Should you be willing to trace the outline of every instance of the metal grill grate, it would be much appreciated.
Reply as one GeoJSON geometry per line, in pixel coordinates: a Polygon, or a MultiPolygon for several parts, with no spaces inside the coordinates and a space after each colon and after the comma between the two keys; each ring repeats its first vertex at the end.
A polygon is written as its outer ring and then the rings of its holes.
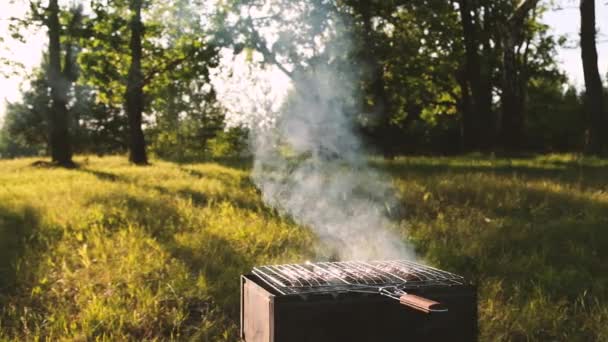
{"type": "Polygon", "coordinates": [[[324,262],[300,264],[290,264],[254,267],[253,273],[283,295],[328,292],[342,292],[346,291],[371,292],[385,291],[389,287],[395,292],[423,286],[444,286],[463,285],[464,279],[460,276],[444,271],[435,268],[404,260],[394,260],[392,261],[376,261],[366,262],[356,261],[334,262],[324,262]]]}

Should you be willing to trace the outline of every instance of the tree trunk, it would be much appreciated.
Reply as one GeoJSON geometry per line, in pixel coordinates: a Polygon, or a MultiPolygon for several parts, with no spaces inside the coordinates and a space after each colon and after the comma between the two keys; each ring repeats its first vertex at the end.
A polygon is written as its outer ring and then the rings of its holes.
{"type": "Polygon", "coordinates": [[[144,107],[144,94],[143,90],[144,80],[143,74],[141,69],[142,49],[142,38],[144,30],[143,24],[141,20],[142,0],[130,0],[131,19],[130,23],[131,37],[130,41],[131,61],[128,77],[125,97],[126,103],[126,108],[129,124],[129,160],[136,165],[145,165],[148,163],[144,136],[142,128],[142,115],[144,107]]]}
{"type": "Polygon", "coordinates": [[[471,111],[472,101],[470,98],[470,88],[467,77],[465,69],[461,64],[461,67],[457,74],[457,79],[459,86],[461,90],[461,94],[460,98],[458,102],[458,110],[462,113],[462,117],[459,128],[460,133],[459,150],[464,151],[470,150],[470,140],[469,133],[470,129],[468,125],[468,120],[470,120],[470,116],[471,111]]]}
{"type": "Polygon", "coordinates": [[[602,83],[598,69],[598,58],[595,39],[596,35],[595,24],[595,0],[580,0],[581,27],[581,53],[583,65],[586,90],[585,95],[585,108],[588,118],[589,127],[588,130],[588,139],[585,147],[586,153],[599,155],[605,152],[606,146],[604,135],[606,134],[606,119],[603,112],[603,94],[602,83]]]}
{"type": "Polygon", "coordinates": [[[504,148],[509,151],[517,151],[523,146],[524,132],[524,104],[522,84],[521,83],[515,51],[516,45],[514,34],[510,29],[503,38],[503,72],[502,107],[501,141],[504,148]]]}
{"type": "Polygon", "coordinates": [[[478,102],[479,106],[479,110],[482,115],[482,126],[484,130],[482,138],[482,144],[485,149],[493,149],[496,143],[496,118],[492,107],[493,99],[493,90],[492,73],[491,56],[494,50],[490,41],[490,33],[488,27],[491,20],[489,12],[490,8],[484,8],[483,27],[479,28],[481,35],[481,41],[482,47],[480,69],[480,92],[478,102]]]}
{"type": "Polygon", "coordinates": [[[49,116],[49,145],[51,157],[53,162],[59,165],[66,166],[73,166],[71,144],[69,129],[69,120],[67,107],[69,86],[69,81],[63,75],[61,71],[61,46],[60,42],[61,28],[59,21],[59,11],[58,0],[49,0],[47,24],[49,40],[49,56],[48,75],[51,91],[51,106],[49,116]]]}
{"type": "Polygon", "coordinates": [[[474,10],[470,0],[460,0],[459,5],[465,50],[464,71],[464,77],[461,83],[462,90],[463,114],[462,130],[463,140],[463,146],[465,150],[476,150],[481,148],[481,137],[483,133],[481,125],[481,116],[485,114],[481,112],[480,104],[481,86],[481,73],[477,34],[476,25],[473,18],[474,10]]]}
{"type": "Polygon", "coordinates": [[[504,149],[511,152],[518,151],[523,147],[525,117],[524,119],[525,87],[525,82],[522,78],[516,55],[516,48],[520,41],[521,32],[526,16],[536,5],[539,0],[525,0],[516,9],[512,16],[508,19],[507,24],[502,33],[503,61],[503,82],[501,103],[502,107],[501,141],[504,149]]]}

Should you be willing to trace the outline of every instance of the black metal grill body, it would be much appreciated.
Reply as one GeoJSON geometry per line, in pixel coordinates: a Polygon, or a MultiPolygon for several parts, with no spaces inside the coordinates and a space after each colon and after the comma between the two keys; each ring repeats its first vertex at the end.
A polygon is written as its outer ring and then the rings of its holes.
{"type": "MultiPolygon", "coordinates": [[[[246,342],[341,342],[424,341],[477,341],[477,311],[476,288],[461,281],[454,283],[444,283],[433,281],[421,282],[420,279],[411,278],[408,285],[402,288],[409,294],[417,295],[440,302],[449,308],[448,313],[426,314],[400,304],[400,302],[374,291],[348,291],[336,281],[333,286],[322,287],[296,286],[289,289],[283,288],[256,273],[242,276],[241,319],[241,337],[246,342]]],[[[367,285],[373,280],[369,277],[362,285],[367,285]]]]}

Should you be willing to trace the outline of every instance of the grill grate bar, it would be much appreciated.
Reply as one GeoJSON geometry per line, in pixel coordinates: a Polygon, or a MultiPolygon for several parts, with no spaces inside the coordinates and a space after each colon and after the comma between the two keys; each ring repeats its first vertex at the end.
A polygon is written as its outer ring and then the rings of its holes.
{"type": "Polygon", "coordinates": [[[345,267],[339,267],[339,263],[334,263],[324,262],[315,264],[318,268],[326,272],[326,276],[336,278],[349,285],[356,284],[364,284],[369,281],[365,276],[358,276],[351,271],[350,271],[345,267]]]}
{"type": "MultiPolygon", "coordinates": [[[[392,277],[400,281],[405,282],[409,281],[405,276],[403,277],[400,276],[398,271],[394,270],[382,270],[392,277]]],[[[368,263],[364,263],[365,266],[370,267],[376,267],[373,265],[368,263]]]]}
{"type": "Polygon", "coordinates": [[[381,273],[374,267],[365,266],[362,262],[344,262],[342,265],[349,270],[353,277],[358,278],[362,278],[366,280],[363,284],[383,284],[392,282],[392,279],[386,276],[386,274],[381,273]]]}
{"type": "MultiPolygon", "coordinates": [[[[272,279],[278,279],[278,285],[287,287],[304,286],[297,278],[292,276],[290,273],[285,271],[283,265],[278,265],[276,266],[262,266],[263,270],[267,271],[272,279]]],[[[267,274],[266,272],[263,273],[267,274]]]]}
{"type": "Polygon", "coordinates": [[[325,262],[298,264],[290,264],[254,267],[253,273],[282,294],[302,294],[320,292],[361,290],[366,288],[371,290],[389,287],[402,290],[407,288],[427,286],[447,286],[464,284],[464,279],[460,276],[431,267],[422,265],[414,262],[402,260],[393,260],[391,261],[375,261],[365,262],[359,261],[325,262]]]}
{"type": "Polygon", "coordinates": [[[428,278],[425,280],[439,280],[462,279],[462,277],[428,266],[424,266],[411,262],[403,260],[388,262],[394,264],[403,265],[400,267],[405,267],[414,270],[414,273],[424,275],[428,278]]]}
{"type": "Polygon", "coordinates": [[[286,267],[288,267],[296,272],[304,278],[302,279],[306,279],[309,286],[318,286],[329,285],[329,283],[324,279],[318,276],[301,265],[294,264],[292,265],[286,265],[286,267]]]}

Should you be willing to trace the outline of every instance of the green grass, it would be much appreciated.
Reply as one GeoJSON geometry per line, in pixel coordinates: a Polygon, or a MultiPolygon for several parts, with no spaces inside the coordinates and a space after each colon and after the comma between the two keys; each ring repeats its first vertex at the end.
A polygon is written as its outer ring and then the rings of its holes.
{"type": "MultiPolygon", "coordinates": [[[[207,163],[182,165],[154,160],[153,167],[131,167],[123,157],[102,158],[80,157],[78,170],[65,170],[31,166],[32,158],[0,162],[0,340],[169,340],[236,341],[238,336],[239,276],[254,264],[305,260],[314,254],[315,236],[264,206],[245,166],[207,163]]],[[[475,156],[454,158],[403,158],[388,162],[373,160],[373,164],[393,175],[404,209],[399,225],[427,262],[470,277],[479,284],[480,333],[482,341],[608,341],[608,160],[580,159],[567,154],[526,159],[489,159],[475,156]]]]}

